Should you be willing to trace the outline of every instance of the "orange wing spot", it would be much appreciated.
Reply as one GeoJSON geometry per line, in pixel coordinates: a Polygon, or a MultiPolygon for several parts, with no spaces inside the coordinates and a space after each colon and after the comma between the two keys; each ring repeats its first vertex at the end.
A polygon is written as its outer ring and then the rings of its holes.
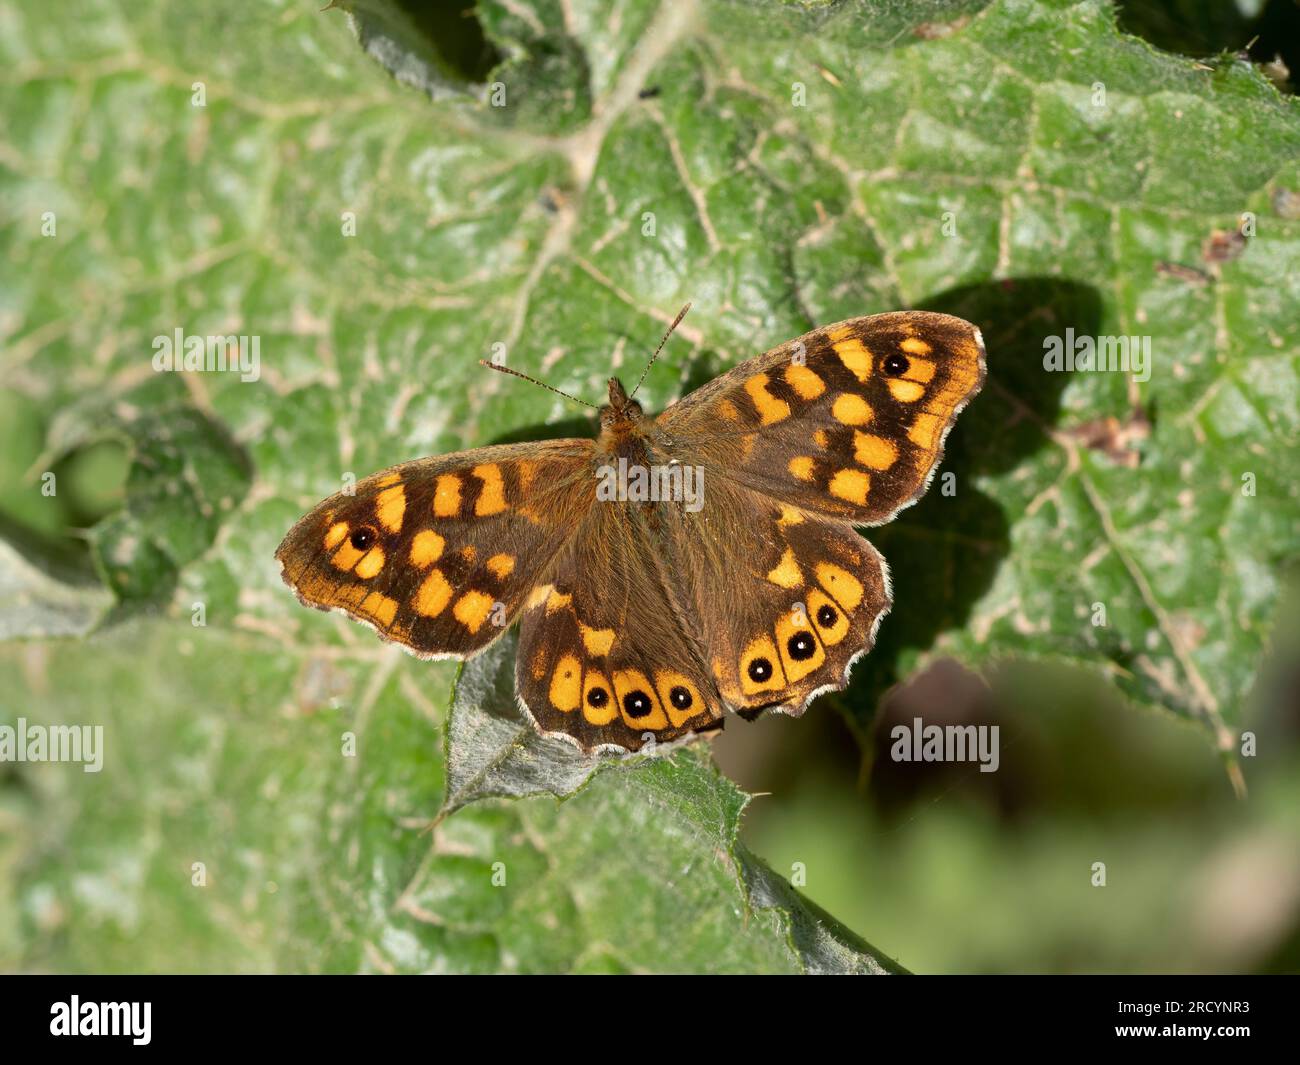
{"type": "Polygon", "coordinates": [[[516,463],[516,469],[521,493],[527,493],[535,478],[538,468],[538,463],[534,461],[522,460],[516,463]]]}
{"type": "Polygon", "coordinates": [[[728,679],[724,672],[723,661],[715,656],[711,661],[712,674],[719,691],[728,702],[734,704],[738,703],[743,699],[739,690],[732,681],[728,679]]]}
{"type": "Polygon", "coordinates": [[[574,654],[565,654],[558,661],[552,675],[549,693],[550,701],[555,708],[563,712],[571,712],[578,708],[582,691],[581,674],[581,664],[574,654]]]}
{"type": "Polygon", "coordinates": [[[477,557],[477,549],[472,545],[467,545],[459,552],[462,558],[466,563],[473,564],[477,557]]]}
{"type": "Polygon", "coordinates": [[[613,629],[594,629],[579,622],[578,626],[587,652],[592,656],[601,657],[608,655],[616,634],[613,629]]]}
{"type": "Polygon", "coordinates": [[[825,450],[828,446],[829,442],[829,436],[825,430],[819,429],[814,431],[813,436],[814,443],[821,449],[825,450]]]}
{"type": "Polygon", "coordinates": [[[488,570],[498,579],[503,580],[511,574],[515,567],[515,558],[508,554],[501,553],[490,557],[485,564],[488,570]]]}
{"type": "Polygon", "coordinates": [[[864,587],[857,577],[833,563],[824,562],[815,565],[815,574],[818,581],[830,596],[838,603],[842,610],[851,612],[861,603],[864,593],[864,587]]]}
{"type": "Polygon", "coordinates": [[[453,608],[454,617],[471,632],[476,634],[488,618],[495,603],[493,597],[472,589],[463,594],[456,602],[453,608]]]}
{"type": "Polygon", "coordinates": [[[938,440],[945,421],[937,415],[923,411],[917,415],[908,431],[908,438],[918,446],[928,452],[932,452],[937,448],[938,440]]]}
{"type": "Polygon", "coordinates": [[[391,627],[395,618],[398,605],[397,600],[377,592],[371,592],[361,604],[358,610],[385,629],[391,627]]]}
{"type": "Polygon", "coordinates": [[[692,717],[708,709],[695,684],[681,673],[670,670],[660,670],[655,673],[656,688],[660,701],[674,727],[679,727],[692,717]],[[673,702],[673,691],[677,692],[679,702],[685,704],[680,707],[673,702]]]}
{"type": "Polygon", "coordinates": [[[869,475],[859,470],[851,469],[843,469],[836,472],[830,480],[828,487],[832,495],[849,502],[861,505],[865,503],[870,487],[870,479],[869,475]]]}
{"type": "Polygon", "coordinates": [[[909,430],[909,439],[928,452],[936,451],[945,425],[958,404],[976,384],[979,374],[979,348],[973,344],[964,344],[958,350],[959,357],[948,366],[949,377],[944,386],[929,404],[929,410],[917,414],[909,430]],[[941,411],[941,415],[930,411],[941,411]]]}
{"type": "Polygon", "coordinates": [[[718,403],[717,409],[720,415],[725,419],[732,422],[738,422],[740,419],[740,413],[734,404],[728,400],[723,400],[718,403]]]}
{"type": "Polygon", "coordinates": [[[844,424],[857,426],[869,423],[873,416],[873,411],[869,404],[859,396],[851,393],[842,393],[835,400],[832,406],[832,416],[838,421],[844,424]]]}
{"type": "Polygon", "coordinates": [[[377,488],[383,489],[400,482],[402,478],[400,473],[393,472],[383,475],[376,483],[377,488]]]}
{"type": "Polygon", "coordinates": [[[669,721],[648,678],[640,670],[617,670],[613,675],[613,682],[618,709],[628,727],[639,732],[645,730],[658,731],[669,727],[669,721]],[[649,710],[641,716],[633,717],[625,704],[626,697],[638,693],[649,701],[649,710]]]}
{"type": "Polygon", "coordinates": [[[413,607],[417,613],[426,617],[436,616],[444,610],[453,595],[453,588],[439,569],[433,569],[425,578],[417,591],[413,607]]]}
{"type": "Polygon", "coordinates": [[[783,527],[798,524],[804,522],[804,517],[800,511],[792,507],[786,505],[782,505],[780,515],[777,524],[783,527]]]}
{"type": "Polygon", "coordinates": [[[817,588],[810,588],[807,597],[807,613],[824,645],[831,646],[839,644],[847,634],[850,627],[850,620],[848,614],[817,588]]]}
{"type": "Polygon", "coordinates": [[[911,358],[909,363],[907,372],[903,375],[905,379],[922,383],[928,383],[934,378],[936,371],[936,364],[931,360],[916,358],[911,358]]]}
{"type": "Polygon", "coordinates": [[[770,425],[790,417],[791,409],[788,403],[772,395],[766,388],[769,379],[768,375],[760,373],[746,381],[744,387],[754,404],[763,425],[770,425]]]}
{"type": "Polygon", "coordinates": [[[458,476],[450,474],[439,475],[436,480],[433,507],[434,514],[438,517],[453,517],[458,515],[461,507],[461,482],[458,476]]]}
{"type": "Polygon", "coordinates": [[[412,565],[421,570],[428,568],[434,561],[441,557],[445,544],[444,538],[431,530],[423,530],[416,534],[412,541],[409,553],[409,559],[412,565]]]}
{"type": "Polygon", "coordinates": [[[884,437],[854,431],[855,461],[874,470],[888,470],[898,459],[898,447],[894,442],[884,437]]]}
{"type": "Polygon", "coordinates": [[[528,597],[526,604],[526,608],[531,609],[537,608],[547,601],[549,597],[555,590],[553,585],[548,584],[546,585],[539,585],[533,588],[528,597]]]}
{"type": "Polygon", "coordinates": [[[900,343],[901,350],[910,354],[921,355],[926,355],[930,353],[932,349],[929,343],[917,337],[908,337],[900,343]]]}
{"type": "Polygon", "coordinates": [[[345,572],[351,571],[367,552],[354,548],[350,541],[345,540],[331,557],[330,561],[335,568],[345,572]]]}
{"type": "Polygon", "coordinates": [[[545,675],[548,661],[548,652],[546,647],[542,646],[533,657],[530,666],[530,671],[534,680],[539,680],[545,675]]]}
{"type": "Polygon", "coordinates": [[[551,614],[570,605],[572,601],[572,593],[560,593],[555,590],[553,586],[548,586],[545,602],[545,607],[547,615],[551,614]]]}
{"type": "Polygon", "coordinates": [[[789,460],[788,469],[791,474],[802,481],[811,481],[815,464],[813,458],[805,456],[799,456],[789,460]]]}
{"type": "Polygon", "coordinates": [[[772,639],[766,634],[751,641],[739,657],[739,676],[742,689],[746,695],[781,689],[785,686],[781,662],[772,639]]]}
{"type": "Polygon", "coordinates": [[[810,401],[815,399],[825,392],[825,385],[821,378],[805,365],[793,364],[785,368],[784,377],[786,381],[801,399],[810,401]]]}
{"type": "Polygon", "coordinates": [[[792,548],[787,547],[781,558],[780,562],[767,575],[768,581],[782,588],[791,589],[801,586],[803,582],[802,573],[796,561],[792,548]]]}
{"type": "Polygon", "coordinates": [[[350,529],[348,522],[339,522],[330,526],[325,535],[323,543],[325,550],[332,550],[340,544],[347,535],[350,529]]]}
{"type": "Polygon", "coordinates": [[[872,356],[859,340],[855,338],[834,343],[833,347],[844,366],[857,377],[859,381],[865,382],[872,374],[872,356]]]}
{"type": "Polygon", "coordinates": [[[378,546],[372,546],[355,566],[354,573],[364,579],[370,579],[377,575],[383,568],[385,563],[385,552],[378,546]]]}
{"type": "Polygon", "coordinates": [[[828,340],[833,344],[845,340],[854,336],[855,331],[853,327],[845,325],[828,330],[827,335],[828,340]]]}
{"type": "Polygon", "coordinates": [[[820,641],[812,630],[806,617],[796,618],[792,611],[786,611],[779,615],[774,627],[776,641],[788,682],[792,684],[818,669],[826,661],[826,653],[820,641]]]}
{"type": "Polygon", "coordinates": [[[495,464],[478,465],[471,471],[474,476],[483,482],[483,487],[475,506],[475,514],[481,517],[493,515],[507,509],[504,493],[504,484],[500,467],[495,464]]]}
{"type": "Polygon", "coordinates": [[[920,399],[925,393],[925,387],[917,382],[895,377],[888,382],[889,391],[894,398],[900,402],[911,403],[920,399]]]}
{"type": "Polygon", "coordinates": [[[404,487],[399,483],[380,492],[376,498],[376,515],[379,522],[389,533],[397,533],[401,530],[405,507],[405,496],[404,487]]]}
{"type": "Polygon", "coordinates": [[[747,462],[750,458],[757,438],[757,433],[747,433],[742,436],[741,442],[743,453],[742,459],[747,462]]]}
{"type": "Polygon", "coordinates": [[[582,712],[584,718],[591,724],[599,726],[607,725],[618,717],[619,711],[611,683],[603,674],[588,669],[585,674],[583,683],[582,712]],[[604,699],[596,698],[599,705],[593,706],[590,693],[597,688],[604,693],[604,699]]]}

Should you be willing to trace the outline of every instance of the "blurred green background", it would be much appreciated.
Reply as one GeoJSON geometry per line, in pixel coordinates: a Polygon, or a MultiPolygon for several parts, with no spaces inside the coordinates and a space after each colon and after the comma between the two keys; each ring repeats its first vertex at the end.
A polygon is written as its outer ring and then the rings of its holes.
{"type": "MultiPolygon", "coordinates": [[[[2,227],[0,429],[0,721],[103,722],[110,740],[104,774],[0,764],[0,966],[27,970],[610,971],[808,968],[788,929],[733,882],[749,851],[885,956],[916,972],[1300,971],[1300,609],[1295,580],[1300,123],[1288,80],[1300,16],[1291,0],[1107,4],[1019,0],[866,4],[342,4],[348,11],[248,0],[219,13],[178,5],[0,3],[2,227]],[[894,567],[897,604],[848,693],[821,699],[802,720],[733,721],[712,749],[721,771],[752,796],[734,849],[729,792],[714,825],[677,815],[653,779],[644,808],[629,774],[605,773],[575,799],[480,802],[429,830],[447,775],[440,744],[455,667],[396,658],[362,630],[301,610],[280,586],[271,556],[283,530],[349,472],[490,440],[587,432],[587,425],[539,391],[485,382],[474,361],[505,341],[512,365],[589,396],[613,363],[628,375],[685,298],[697,306],[647,383],[658,406],[734,361],[823,321],[915,304],[967,314],[989,339],[991,382],[952,438],[946,463],[964,488],[870,534],[894,567]],[[1093,332],[1150,331],[1162,345],[1152,382],[1045,379],[1040,339],[1069,325],[1093,332]],[[264,378],[256,384],[149,372],[150,337],[177,327],[263,336],[264,378]],[[892,763],[888,729],[914,719],[1000,726],[1001,769],[892,763]],[[1203,249],[1249,209],[1260,235],[1222,263],[1203,249]],[[1109,417],[1131,427],[1136,408],[1150,425],[1108,451],[1088,434],[1109,417]],[[501,115],[482,105],[482,82],[502,79],[513,96],[501,115]],[[1099,634],[1076,619],[1101,596],[1115,627],[1099,634]],[[1260,496],[1232,503],[1243,469],[1259,472],[1260,496]],[[1101,118],[1086,106],[1099,80],[1115,95],[1101,118]],[[961,240],[935,236],[941,211],[955,211],[961,240]],[[362,758],[339,758],[341,733],[362,736],[362,758]],[[1114,549],[1094,576],[1084,560],[1103,539],[1114,549]],[[512,870],[509,888],[485,889],[498,861],[512,870]],[[790,108],[794,81],[810,86],[811,107],[790,108]],[[1258,736],[1258,755],[1237,757],[1240,731],[1258,736]],[[342,211],[357,214],[357,238],[339,240],[342,211]],[[659,216],[658,241],[640,238],[645,210],[659,216]],[[59,237],[39,236],[44,211],[58,214],[59,237]]],[[[679,763],[685,786],[713,787],[708,769],[679,763]]]]}

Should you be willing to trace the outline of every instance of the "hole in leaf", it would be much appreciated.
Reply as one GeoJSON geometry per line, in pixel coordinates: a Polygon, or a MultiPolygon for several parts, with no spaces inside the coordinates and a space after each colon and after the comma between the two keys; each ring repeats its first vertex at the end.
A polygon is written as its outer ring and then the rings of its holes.
{"type": "Polygon", "coordinates": [[[448,90],[457,91],[485,83],[491,71],[506,58],[487,39],[472,0],[452,0],[442,3],[430,3],[425,0],[371,0],[361,4],[343,3],[339,5],[352,13],[359,41],[371,56],[387,68],[398,80],[415,85],[435,96],[448,90]]]}

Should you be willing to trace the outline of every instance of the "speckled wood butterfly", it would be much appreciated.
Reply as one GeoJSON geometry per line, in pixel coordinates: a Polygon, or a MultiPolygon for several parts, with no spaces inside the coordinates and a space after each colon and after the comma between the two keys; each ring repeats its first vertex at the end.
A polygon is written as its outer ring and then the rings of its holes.
{"type": "Polygon", "coordinates": [[[964,320],[938,313],[900,312],[856,318],[818,329],[732,368],[653,418],[612,378],[597,437],[495,446],[398,464],[321,503],[291,529],[277,552],[285,580],[308,606],[341,610],[423,658],[464,658],[484,649],[519,619],[516,686],[520,704],[542,732],[567,738],[586,751],[629,751],[720,728],[726,708],[751,718],[768,709],[799,716],[819,693],[845,688],[852,663],[869,649],[892,599],[886,563],[853,526],[883,524],[924,493],[957,415],[984,383],[984,350],[979,330],[964,320]]]}

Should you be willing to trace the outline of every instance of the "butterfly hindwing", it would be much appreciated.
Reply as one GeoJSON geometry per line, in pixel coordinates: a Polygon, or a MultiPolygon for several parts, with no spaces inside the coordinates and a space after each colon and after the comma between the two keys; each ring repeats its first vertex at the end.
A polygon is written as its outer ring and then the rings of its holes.
{"type": "Polygon", "coordinates": [[[592,441],[571,440],[490,447],[402,464],[358,482],[351,494],[341,493],[322,502],[292,528],[277,551],[283,577],[304,603],[324,610],[339,609],[423,657],[460,657],[476,652],[497,638],[517,615],[538,574],[567,541],[593,500],[592,441]]]}
{"type": "Polygon", "coordinates": [[[558,555],[532,592],[521,619],[515,683],[521,702],[542,731],[566,736],[587,752],[602,749],[638,751],[651,739],[658,745],[720,726],[723,703],[703,664],[701,638],[694,619],[678,600],[671,581],[677,563],[640,512],[620,505],[597,502],[567,548],[558,555]]]}
{"type": "Polygon", "coordinates": [[[879,553],[848,524],[763,497],[740,486],[722,483],[705,490],[712,501],[697,513],[674,510],[675,539],[680,543],[681,584],[705,630],[704,643],[710,674],[727,707],[749,716],[768,708],[799,716],[816,693],[845,688],[851,663],[872,647],[878,623],[892,605],[887,570],[879,553]]]}
{"type": "Polygon", "coordinates": [[[921,495],[942,455],[943,441],[961,409],[979,391],[985,376],[983,343],[978,329],[963,320],[943,314],[917,311],[867,316],[819,329],[742,364],[665,410],[656,424],[680,452],[705,465],[707,476],[728,479],[804,509],[866,525],[881,524],[921,495]]]}

